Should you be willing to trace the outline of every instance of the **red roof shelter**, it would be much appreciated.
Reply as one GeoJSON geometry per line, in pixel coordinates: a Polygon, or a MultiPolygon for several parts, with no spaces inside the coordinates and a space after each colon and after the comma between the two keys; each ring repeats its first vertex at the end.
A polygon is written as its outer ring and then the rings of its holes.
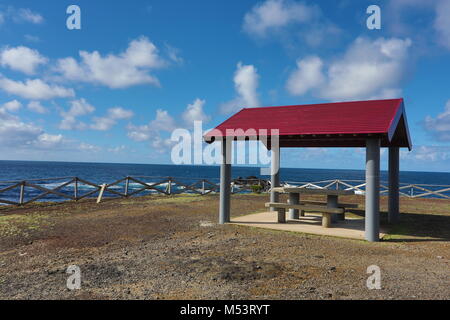
{"type": "MultiPolygon", "coordinates": [[[[296,147],[366,147],[366,239],[370,241],[377,241],[379,237],[379,195],[380,147],[389,147],[389,221],[394,222],[398,219],[399,211],[399,148],[413,149],[409,132],[403,99],[391,99],[389,100],[380,100],[328,103],[323,104],[252,108],[244,108],[204,136],[206,142],[221,141],[223,162],[221,169],[221,184],[220,223],[230,222],[230,195],[231,167],[230,146],[232,140],[253,139],[262,140],[272,152],[272,187],[279,186],[279,148],[296,147]]],[[[271,202],[279,197],[275,192],[271,192],[271,202]]]]}
{"type": "Polygon", "coordinates": [[[269,138],[271,129],[279,129],[279,135],[280,147],[366,147],[366,137],[379,137],[381,141],[381,147],[399,147],[412,148],[406,117],[403,99],[394,99],[390,100],[384,100],[345,102],[308,105],[301,105],[274,107],[250,108],[243,109],[205,135],[206,141],[211,142],[218,136],[228,136],[236,138],[243,138],[243,133],[253,129],[258,133],[262,129],[267,129],[269,138]]]}

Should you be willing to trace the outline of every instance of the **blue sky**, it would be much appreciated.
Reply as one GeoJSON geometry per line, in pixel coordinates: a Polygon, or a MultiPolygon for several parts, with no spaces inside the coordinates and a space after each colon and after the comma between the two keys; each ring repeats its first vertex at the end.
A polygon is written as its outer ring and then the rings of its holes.
{"type": "MultiPolygon", "coordinates": [[[[0,159],[153,163],[171,163],[171,132],[176,128],[192,128],[192,120],[203,120],[205,130],[220,123],[241,107],[282,105],[367,99],[404,97],[414,145],[414,152],[402,152],[402,170],[450,171],[450,0],[337,1],[301,1],[287,0],[241,1],[198,0],[194,1],[82,1],[5,1],[0,2],[0,159]],[[374,3],[381,7],[381,30],[368,30],[366,8],[374,3]],[[75,3],[81,8],[81,30],[68,30],[66,8],[75,3]]],[[[364,151],[359,149],[297,149],[282,151],[282,165],[288,167],[361,169],[364,165],[364,151]]],[[[387,155],[383,152],[382,157],[384,167],[387,155]]]]}

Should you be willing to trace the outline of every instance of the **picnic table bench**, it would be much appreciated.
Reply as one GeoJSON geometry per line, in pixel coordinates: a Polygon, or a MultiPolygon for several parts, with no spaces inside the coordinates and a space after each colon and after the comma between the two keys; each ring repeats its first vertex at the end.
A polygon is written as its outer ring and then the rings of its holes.
{"type": "Polygon", "coordinates": [[[344,190],[314,189],[294,187],[277,187],[272,190],[279,193],[289,193],[289,203],[270,202],[265,204],[266,207],[275,209],[278,213],[278,223],[286,223],[286,210],[290,210],[292,220],[293,219],[299,219],[300,213],[303,217],[305,211],[322,213],[322,226],[326,228],[331,227],[332,222],[338,219],[345,220],[345,212],[346,208],[354,208],[359,206],[355,204],[343,203],[338,203],[338,195],[353,195],[354,191],[344,190]],[[319,195],[327,195],[327,203],[319,201],[300,201],[300,194],[319,195]]]}

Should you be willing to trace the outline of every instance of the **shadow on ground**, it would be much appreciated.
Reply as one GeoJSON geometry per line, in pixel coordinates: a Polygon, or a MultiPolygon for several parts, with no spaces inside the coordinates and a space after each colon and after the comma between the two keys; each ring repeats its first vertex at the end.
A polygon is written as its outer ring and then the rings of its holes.
{"type": "MultiPolygon", "coordinates": [[[[385,210],[380,213],[380,225],[385,228],[388,233],[388,235],[382,240],[390,242],[408,242],[431,241],[450,241],[450,216],[433,214],[411,213],[401,213],[399,222],[392,225],[388,223],[388,214],[385,210]]],[[[364,217],[364,210],[350,209],[349,212],[360,217],[364,217]]]]}

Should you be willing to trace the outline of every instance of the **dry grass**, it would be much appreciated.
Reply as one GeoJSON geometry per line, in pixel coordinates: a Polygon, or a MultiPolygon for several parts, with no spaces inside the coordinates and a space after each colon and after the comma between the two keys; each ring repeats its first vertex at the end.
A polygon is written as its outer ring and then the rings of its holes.
{"type": "MultiPolygon", "coordinates": [[[[401,199],[401,223],[390,228],[388,237],[382,243],[376,243],[228,225],[217,225],[218,195],[190,196],[151,196],[139,198],[108,200],[97,205],[93,199],[78,202],[54,203],[0,208],[0,298],[55,299],[157,299],[206,299],[319,299],[449,299],[450,215],[450,203],[444,200],[422,199],[401,199]],[[75,292],[65,289],[65,270],[70,263],[79,265],[83,274],[83,290],[75,292]],[[373,264],[379,265],[383,272],[383,290],[368,291],[365,285],[366,267],[373,264]]],[[[262,210],[268,195],[233,195],[232,200],[232,217],[262,210]]],[[[350,213],[355,216],[363,216],[364,198],[359,196],[346,197],[341,201],[359,203],[360,207],[350,213]]],[[[381,198],[382,224],[386,225],[386,198],[381,198]]]]}

